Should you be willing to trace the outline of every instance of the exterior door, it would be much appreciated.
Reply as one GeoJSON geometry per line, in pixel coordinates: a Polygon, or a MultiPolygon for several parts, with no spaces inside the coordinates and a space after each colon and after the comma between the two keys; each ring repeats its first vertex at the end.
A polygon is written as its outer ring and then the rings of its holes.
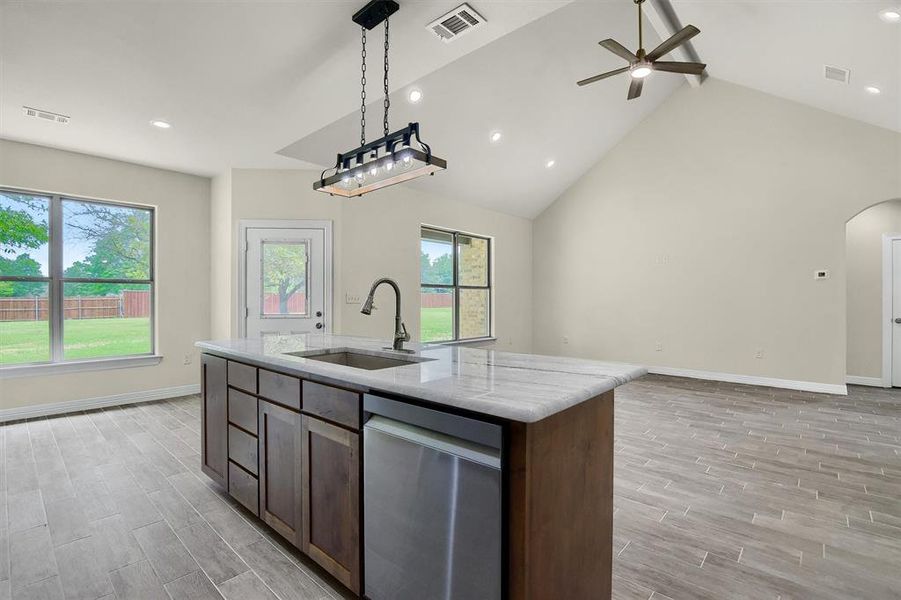
{"type": "Polygon", "coordinates": [[[326,269],[331,268],[326,263],[325,230],[318,228],[248,228],[246,232],[245,327],[246,337],[258,337],[267,335],[318,332],[325,332],[327,321],[325,317],[326,305],[325,283],[326,269]]]}
{"type": "Polygon", "coordinates": [[[892,243],[892,354],[892,387],[901,387],[901,239],[895,239],[892,243]]]}

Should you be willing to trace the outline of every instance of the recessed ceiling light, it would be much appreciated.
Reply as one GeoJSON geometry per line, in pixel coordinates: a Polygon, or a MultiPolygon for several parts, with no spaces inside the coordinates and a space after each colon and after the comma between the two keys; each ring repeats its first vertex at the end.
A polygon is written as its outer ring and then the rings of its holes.
{"type": "Polygon", "coordinates": [[[548,159],[545,164],[546,168],[553,168],[556,163],[557,162],[553,159],[548,159]]]}
{"type": "Polygon", "coordinates": [[[149,123],[155,127],[162,129],[167,129],[171,128],[171,124],[166,121],[160,120],[153,120],[149,123]]]}
{"type": "Polygon", "coordinates": [[[500,141],[502,137],[502,133],[499,131],[495,131],[490,134],[490,140],[492,143],[496,143],[500,141]]]}
{"type": "Polygon", "coordinates": [[[417,89],[418,88],[414,88],[409,91],[408,96],[408,100],[412,103],[417,103],[421,101],[423,95],[421,90],[417,89]]]}
{"type": "Polygon", "coordinates": [[[881,93],[881,89],[875,86],[867,86],[864,88],[866,92],[872,95],[877,95],[881,93]]]}
{"type": "Polygon", "coordinates": [[[901,10],[897,9],[886,9],[878,13],[881,19],[886,22],[893,23],[897,23],[901,22],[901,10]]]}

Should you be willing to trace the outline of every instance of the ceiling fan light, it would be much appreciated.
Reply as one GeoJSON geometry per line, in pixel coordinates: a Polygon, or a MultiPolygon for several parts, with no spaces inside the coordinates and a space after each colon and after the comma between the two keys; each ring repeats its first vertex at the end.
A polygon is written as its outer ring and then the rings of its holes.
{"type": "Polygon", "coordinates": [[[636,79],[642,79],[650,75],[652,71],[651,65],[646,64],[639,64],[631,68],[630,73],[631,76],[636,79]]]}

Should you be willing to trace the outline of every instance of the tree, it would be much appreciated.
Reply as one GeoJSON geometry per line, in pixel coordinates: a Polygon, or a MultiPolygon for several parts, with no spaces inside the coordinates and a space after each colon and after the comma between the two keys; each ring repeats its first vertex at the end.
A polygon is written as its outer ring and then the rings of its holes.
{"type": "Polygon", "coordinates": [[[289,314],[288,302],[291,296],[299,290],[306,287],[306,244],[280,243],[276,244],[266,243],[263,247],[263,254],[264,292],[278,293],[279,305],[279,314],[289,314]]]}
{"type": "MultiPolygon", "coordinates": [[[[4,192],[0,198],[0,276],[42,277],[41,264],[22,249],[38,249],[49,241],[48,228],[46,220],[40,220],[39,214],[48,212],[46,201],[22,194],[4,192]]],[[[19,282],[5,281],[0,283],[0,297],[20,297],[46,294],[46,284],[37,282],[19,282]]]]}
{"type": "MultiPolygon", "coordinates": [[[[66,233],[74,239],[92,244],[91,253],[83,259],[70,265],[64,272],[64,277],[94,279],[150,279],[150,213],[145,210],[125,208],[92,203],[65,202],[66,233]]],[[[71,283],[66,286],[66,296],[91,295],[116,295],[127,289],[143,289],[143,284],[83,283],[71,283]]]]}
{"type": "MultiPolygon", "coordinates": [[[[13,260],[0,255],[0,272],[5,276],[15,276],[38,277],[42,276],[40,263],[32,258],[27,254],[20,254],[13,260]]],[[[45,296],[48,284],[42,282],[8,281],[0,281],[0,297],[14,297],[45,296]]]]}

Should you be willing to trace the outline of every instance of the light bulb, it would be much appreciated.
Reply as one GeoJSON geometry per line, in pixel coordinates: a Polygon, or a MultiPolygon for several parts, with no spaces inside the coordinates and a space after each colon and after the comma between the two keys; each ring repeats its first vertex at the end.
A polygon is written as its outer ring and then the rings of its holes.
{"type": "Polygon", "coordinates": [[[652,71],[649,65],[644,64],[640,64],[631,69],[630,73],[632,77],[638,79],[642,79],[648,76],[652,71]]]}
{"type": "Polygon", "coordinates": [[[368,170],[370,176],[374,177],[378,175],[378,168],[377,164],[373,163],[369,169],[369,172],[368,170]]]}
{"type": "Polygon", "coordinates": [[[403,156],[402,161],[402,166],[404,170],[410,169],[413,165],[413,160],[411,154],[408,153],[403,156]]]}
{"type": "Polygon", "coordinates": [[[384,169],[387,173],[388,172],[392,171],[395,165],[394,161],[390,161],[385,163],[384,169]]]}
{"type": "Polygon", "coordinates": [[[350,175],[345,174],[342,178],[341,183],[344,188],[349,189],[352,185],[352,179],[350,175]]]}
{"type": "Polygon", "coordinates": [[[355,173],[354,178],[358,184],[362,184],[361,185],[365,182],[366,178],[364,170],[360,170],[355,173]]]}

